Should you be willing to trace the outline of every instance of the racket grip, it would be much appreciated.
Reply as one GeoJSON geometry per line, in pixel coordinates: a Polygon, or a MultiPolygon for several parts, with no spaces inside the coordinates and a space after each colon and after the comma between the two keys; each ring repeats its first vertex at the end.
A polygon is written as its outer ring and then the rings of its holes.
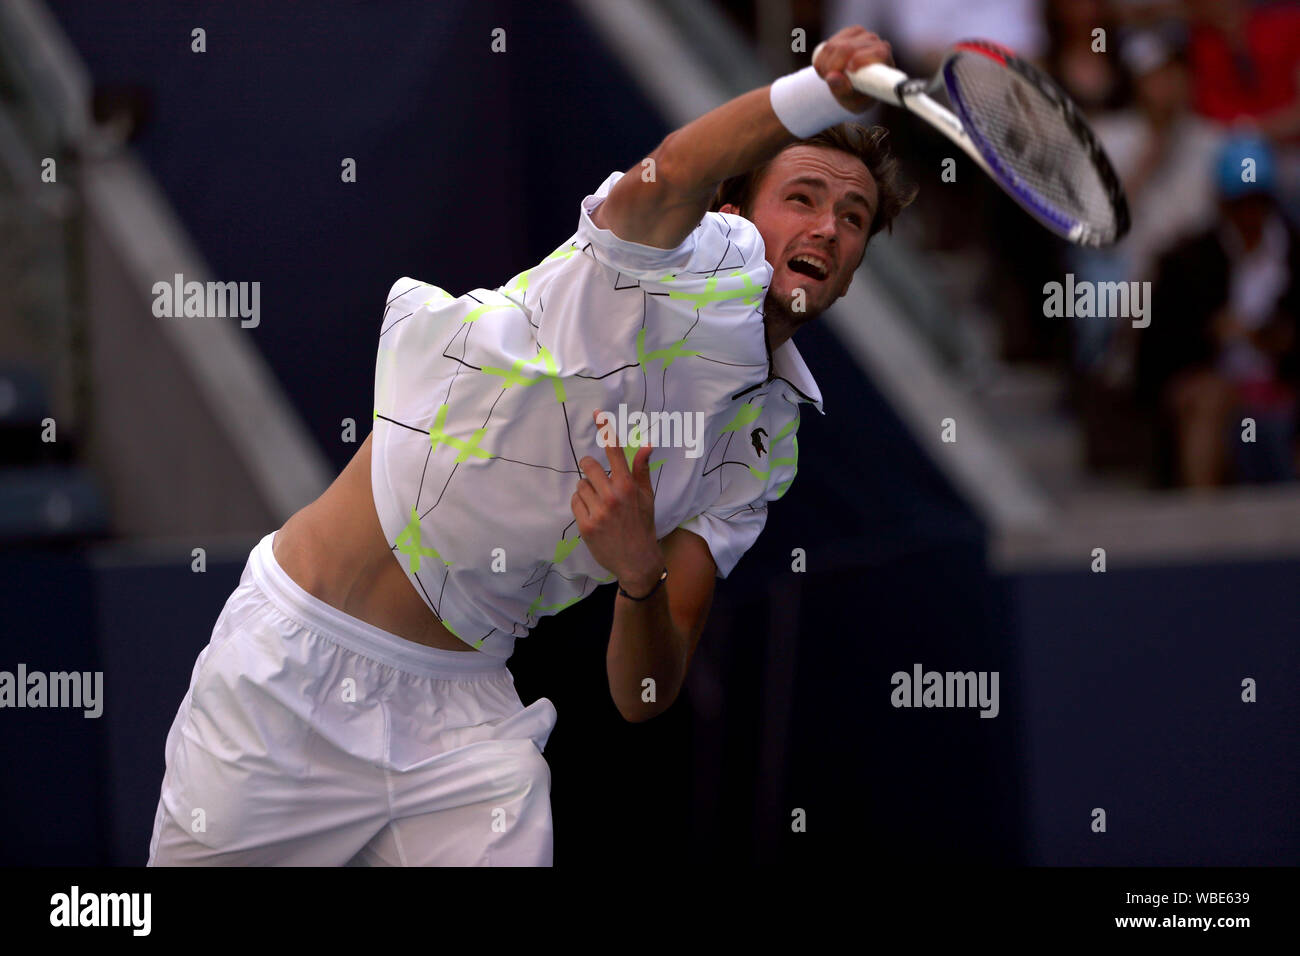
{"type": "MultiPolygon", "coordinates": [[[[898,84],[909,79],[907,74],[885,64],[875,63],[847,74],[849,81],[858,92],[868,95],[882,102],[895,106],[903,105],[895,90],[898,84]]],[[[815,47],[811,58],[814,64],[818,54],[825,45],[824,41],[815,47]]]]}
{"type": "Polygon", "coordinates": [[[895,91],[899,84],[910,79],[906,73],[882,63],[875,63],[848,73],[847,77],[854,88],[859,92],[872,97],[882,102],[895,106],[903,106],[902,101],[895,91]]]}

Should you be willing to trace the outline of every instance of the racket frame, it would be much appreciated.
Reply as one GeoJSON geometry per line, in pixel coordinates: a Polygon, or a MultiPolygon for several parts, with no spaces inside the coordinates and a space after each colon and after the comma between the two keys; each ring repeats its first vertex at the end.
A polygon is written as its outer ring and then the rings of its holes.
{"type": "Polygon", "coordinates": [[[1109,161],[1086,120],[1064,91],[1046,76],[1004,48],[985,40],[959,42],[950,50],[936,74],[928,80],[911,77],[894,67],[877,63],[846,73],[856,91],[915,114],[952,141],[1029,213],[1051,231],[1078,245],[1107,246],[1122,237],[1129,229],[1129,212],[1123,189],[1109,161]],[[958,57],[968,54],[983,55],[995,60],[1031,84],[1056,106],[1097,170],[1115,211],[1116,227],[1108,232],[1065,217],[1044,203],[1009,170],[971,122],[951,68],[958,57]],[[956,110],[955,114],[932,97],[943,89],[956,110]]]}

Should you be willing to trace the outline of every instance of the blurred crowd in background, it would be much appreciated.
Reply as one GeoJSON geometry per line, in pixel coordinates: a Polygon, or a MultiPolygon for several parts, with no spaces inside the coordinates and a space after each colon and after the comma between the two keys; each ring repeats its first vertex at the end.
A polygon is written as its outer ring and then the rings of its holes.
{"type": "MultiPolygon", "coordinates": [[[[848,24],[862,24],[890,41],[898,67],[915,76],[932,76],[952,42],[975,37],[995,40],[1049,73],[1085,112],[1126,188],[1133,225],[1124,241],[1103,250],[1082,249],[1054,240],[968,164],[956,183],[941,182],[942,159],[955,151],[938,133],[882,112],[895,146],[922,190],[906,235],[928,252],[962,259],[974,278],[968,297],[995,320],[996,351],[1006,363],[1038,363],[1059,369],[1064,384],[1062,405],[1081,427],[1087,467],[1095,471],[1124,470],[1157,487],[1208,487],[1293,480],[1297,477],[1297,393],[1300,387],[1300,4],[1243,0],[824,0],[795,0],[789,19],[821,38],[848,24]],[[1141,329],[1118,317],[1061,318],[1045,316],[1045,282],[1062,282],[1068,272],[1079,282],[1151,282],[1150,325],[1141,329]]],[[[722,1],[723,8],[756,39],[772,4],[722,1]]]]}

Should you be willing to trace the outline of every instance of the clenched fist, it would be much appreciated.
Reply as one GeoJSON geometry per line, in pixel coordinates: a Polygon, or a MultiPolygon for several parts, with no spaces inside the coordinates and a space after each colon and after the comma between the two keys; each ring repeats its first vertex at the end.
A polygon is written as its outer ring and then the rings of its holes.
{"type": "Polygon", "coordinates": [[[877,35],[860,26],[850,26],[841,30],[814,50],[812,63],[817,73],[828,85],[840,105],[854,113],[864,112],[875,100],[853,89],[846,73],[874,63],[894,65],[890,45],[877,35]]]}

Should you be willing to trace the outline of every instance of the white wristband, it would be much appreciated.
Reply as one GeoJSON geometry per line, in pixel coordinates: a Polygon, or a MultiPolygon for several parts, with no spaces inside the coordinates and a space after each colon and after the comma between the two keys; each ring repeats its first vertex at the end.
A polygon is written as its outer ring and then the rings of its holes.
{"type": "Polygon", "coordinates": [[[839,123],[858,119],[861,115],[845,109],[836,99],[829,87],[811,65],[794,73],[781,77],[770,85],[770,99],[773,110],[780,121],[794,136],[804,139],[839,123]]]}

